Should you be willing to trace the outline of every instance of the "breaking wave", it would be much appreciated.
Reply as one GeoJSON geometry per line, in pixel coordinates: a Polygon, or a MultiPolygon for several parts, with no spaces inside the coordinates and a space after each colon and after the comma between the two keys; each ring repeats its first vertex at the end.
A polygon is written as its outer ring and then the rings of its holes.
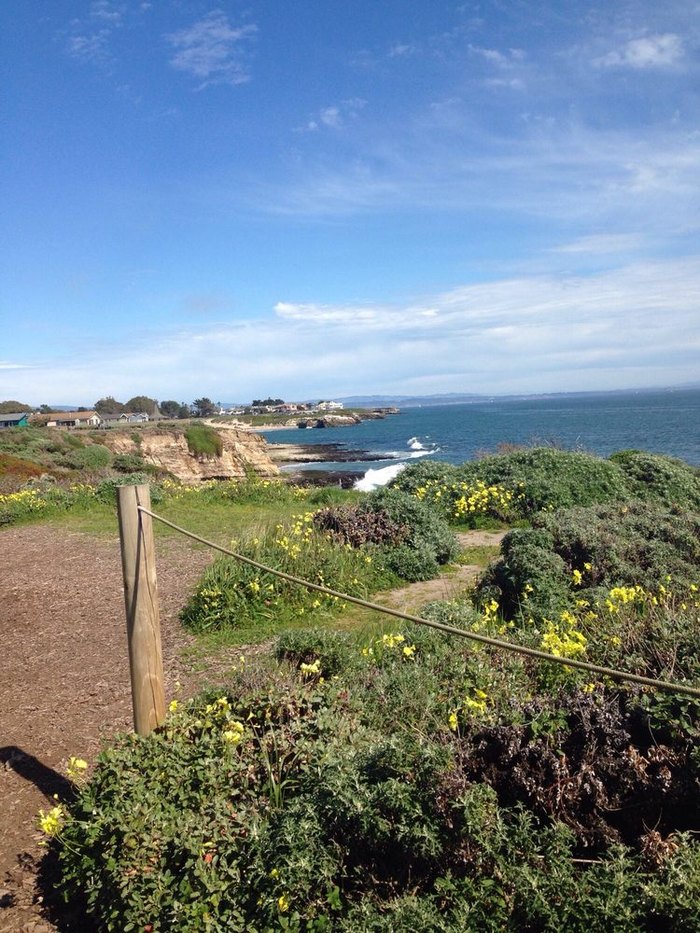
{"type": "Polygon", "coordinates": [[[368,492],[385,485],[395,478],[404,469],[407,464],[404,462],[390,465],[382,468],[370,469],[364,474],[362,478],[356,481],[353,488],[362,491],[368,492]]]}
{"type": "Polygon", "coordinates": [[[410,453],[396,451],[388,452],[385,457],[402,461],[386,467],[369,469],[362,478],[356,481],[353,488],[362,491],[370,491],[387,484],[397,476],[407,465],[405,461],[432,455],[441,449],[435,445],[427,449],[417,437],[412,437],[407,442],[410,453]]]}

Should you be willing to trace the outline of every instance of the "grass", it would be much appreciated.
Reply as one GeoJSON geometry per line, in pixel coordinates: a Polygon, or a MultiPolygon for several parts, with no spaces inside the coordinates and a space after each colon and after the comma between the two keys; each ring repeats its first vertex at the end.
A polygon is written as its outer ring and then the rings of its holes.
{"type": "Polygon", "coordinates": [[[475,565],[482,568],[486,568],[491,562],[497,559],[500,553],[500,545],[477,545],[465,547],[457,557],[457,562],[462,565],[475,565]]]}
{"type": "Polygon", "coordinates": [[[223,440],[212,428],[207,425],[195,422],[188,424],[185,430],[185,435],[190,452],[196,456],[201,457],[220,457],[223,449],[223,440]]]}

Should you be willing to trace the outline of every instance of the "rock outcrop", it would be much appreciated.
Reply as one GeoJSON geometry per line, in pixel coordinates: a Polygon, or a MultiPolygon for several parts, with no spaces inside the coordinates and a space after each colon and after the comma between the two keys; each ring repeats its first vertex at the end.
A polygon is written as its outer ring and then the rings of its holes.
{"type": "Polygon", "coordinates": [[[359,413],[351,412],[346,412],[342,414],[325,414],[319,417],[311,417],[302,419],[295,422],[299,428],[321,428],[342,426],[358,424],[366,420],[375,420],[382,419],[388,414],[398,414],[400,409],[392,408],[379,409],[365,410],[359,413]]]}
{"type": "Polygon", "coordinates": [[[184,431],[176,428],[145,429],[141,431],[106,431],[103,442],[115,454],[137,454],[146,462],[167,471],[184,483],[193,484],[210,479],[242,479],[251,472],[264,477],[279,476],[279,469],[270,457],[267,444],[262,436],[252,431],[227,426],[216,432],[221,436],[223,446],[221,456],[197,456],[189,450],[184,431]]]}

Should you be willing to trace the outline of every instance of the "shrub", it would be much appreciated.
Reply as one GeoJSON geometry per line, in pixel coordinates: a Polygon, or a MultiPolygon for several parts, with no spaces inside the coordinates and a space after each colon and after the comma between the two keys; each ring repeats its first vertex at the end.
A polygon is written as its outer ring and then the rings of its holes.
{"type": "Polygon", "coordinates": [[[438,574],[439,566],[456,557],[458,549],[456,540],[445,522],[426,504],[400,491],[382,489],[369,495],[357,505],[323,509],[314,515],[314,525],[328,532],[336,539],[352,547],[374,544],[380,549],[384,566],[393,573],[409,581],[430,579],[438,574]]]}
{"type": "Polygon", "coordinates": [[[110,465],[112,458],[111,452],[104,445],[98,444],[90,444],[72,450],[61,458],[61,463],[74,469],[82,469],[95,471],[104,469],[110,465]]]}
{"type": "Polygon", "coordinates": [[[121,477],[104,480],[97,484],[95,488],[95,495],[99,501],[111,504],[115,503],[117,498],[116,488],[127,485],[143,485],[150,484],[151,505],[163,502],[165,494],[162,486],[151,482],[151,477],[146,473],[135,472],[127,474],[121,477]]]}
{"type": "Polygon", "coordinates": [[[456,556],[459,549],[457,541],[445,522],[428,507],[398,490],[381,488],[368,496],[367,507],[373,510],[383,512],[394,522],[408,527],[411,531],[406,543],[414,548],[425,547],[433,553],[435,561],[439,564],[445,564],[456,556]]]}
{"type": "Polygon", "coordinates": [[[448,930],[694,930],[700,920],[700,847],[690,834],[676,832],[693,820],[698,767],[686,735],[663,744],[634,695],[574,692],[522,700],[523,691],[510,691],[502,713],[479,711],[476,684],[493,693],[504,673],[482,653],[467,651],[429,632],[407,629],[402,642],[396,632],[377,637],[352,659],[352,642],[314,633],[298,633],[280,644],[277,652],[296,669],[269,673],[267,687],[254,686],[251,674],[240,674],[236,685],[178,704],[163,726],[148,737],[124,736],[101,754],[94,773],[51,826],[57,869],[54,891],[80,916],[77,924],[109,931],[137,929],[376,931],[448,930]],[[308,677],[301,666],[321,657],[338,660],[330,680],[308,677]],[[447,710],[465,690],[475,705],[464,708],[454,729],[447,726],[447,710]],[[409,719],[391,706],[397,693],[414,702],[409,719]]]}
{"type": "Polygon", "coordinates": [[[575,600],[593,601],[612,588],[640,586],[657,592],[671,580],[675,588],[685,591],[697,581],[700,564],[700,517],[692,513],[673,513],[663,507],[639,503],[562,510],[538,518],[534,529],[514,530],[503,539],[501,559],[489,568],[479,587],[488,598],[496,594],[505,618],[528,614],[539,618],[574,604],[575,600]]]}
{"type": "MultiPolygon", "coordinates": [[[[318,593],[232,558],[221,558],[208,568],[181,614],[182,621],[191,630],[201,632],[221,629],[258,628],[272,625],[276,629],[291,622],[298,624],[317,614],[335,611],[340,605],[339,598],[318,593]]],[[[282,525],[262,536],[236,545],[239,552],[265,566],[356,596],[366,597],[376,584],[378,569],[370,555],[332,540],[326,535],[314,530],[311,513],[294,516],[292,524],[286,527],[282,525]]]]}
{"type": "Polygon", "coordinates": [[[681,509],[700,511],[700,470],[674,458],[637,451],[629,450],[613,454],[609,459],[623,470],[632,496],[646,500],[657,501],[669,507],[676,507],[681,509]]]}
{"type": "Polygon", "coordinates": [[[357,506],[346,506],[322,509],[314,513],[313,520],[315,527],[322,531],[330,532],[337,539],[354,547],[370,544],[397,546],[406,541],[412,535],[409,525],[393,520],[385,510],[371,508],[364,504],[357,506]]]}
{"type": "Polygon", "coordinates": [[[144,472],[146,464],[142,457],[138,454],[120,454],[115,456],[112,462],[112,466],[115,471],[122,473],[127,473],[144,472]]]}
{"type": "MultiPolygon", "coordinates": [[[[529,517],[541,510],[608,502],[629,497],[625,474],[617,464],[589,454],[559,450],[547,447],[518,450],[506,454],[492,455],[478,461],[467,462],[456,468],[434,462],[428,468],[425,464],[409,465],[394,481],[391,486],[416,493],[430,481],[433,485],[440,484],[449,488],[465,484],[467,488],[476,490],[478,482],[499,492],[493,495],[494,500],[503,499],[503,492],[510,492],[512,497],[505,505],[506,516],[510,518],[514,515],[529,517]]],[[[496,502],[503,512],[503,504],[496,502]]]]}

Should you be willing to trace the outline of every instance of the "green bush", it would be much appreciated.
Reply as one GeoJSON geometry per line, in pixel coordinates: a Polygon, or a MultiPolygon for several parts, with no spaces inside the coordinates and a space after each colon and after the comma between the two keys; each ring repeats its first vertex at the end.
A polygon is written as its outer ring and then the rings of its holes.
{"type": "Polygon", "coordinates": [[[376,637],[361,650],[348,639],[306,632],[287,637],[277,648],[284,667],[268,673],[268,685],[261,689],[258,675],[243,672],[231,688],[179,703],[163,727],[146,738],[124,736],[102,753],[92,776],[58,812],[52,849],[58,864],[53,889],[78,917],[78,928],[182,930],[451,931],[549,930],[695,930],[700,920],[700,847],[692,835],[678,832],[693,821],[700,762],[692,758],[687,734],[661,738],[635,696],[602,690],[589,694],[576,691],[529,699],[511,685],[500,663],[433,633],[410,628],[376,637]],[[326,657],[329,676],[323,681],[303,668],[326,657]],[[448,711],[461,701],[456,726],[448,726],[448,711]],[[502,715],[486,700],[500,690],[502,715]]]}
{"type": "Polygon", "coordinates": [[[90,444],[72,450],[61,458],[61,463],[74,469],[81,469],[95,471],[102,470],[109,466],[112,460],[112,455],[108,448],[100,444],[90,444]]]}
{"type": "MultiPolygon", "coordinates": [[[[232,558],[220,558],[208,568],[181,614],[182,622],[192,631],[200,632],[224,629],[242,629],[250,632],[250,637],[261,637],[288,624],[305,624],[309,618],[335,612],[340,606],[339,598],[319,593],[232,558]]],[[[381,567],[368,552],[352,549],[313,529],[312,513],[296,516],[292,523],[236,545],[238,552],[260,564],[351,595],[366,598],[383,578],[381,567]]]]}
{"type": "Polygon", "coordinates": [[[613,454],[609,459],[622,469],[626,477],[628,487],[633,497],[645,500],[657,501],[669,507],[700,511],[700,470],[674,458],[637,451],[629,450],[613,454]]]}
{"type": "Polygon", "coordinates": [[[489,456],[481,460],[468,462],[458,467],[437,463],[409,465],[394,481],[391,486],[417,494],[429,482],[440,483],[449,489],[462,483],[471,489],[480,481],[487,486],[509,491],[514,496],[509,506],[511,516],[529,517],[544,509],[550,510],[577,505],[587,505],[629,498],[629,492],[624,471],[615,463],[587,454],[544,447],[520,450],[510,453],[489,456]]]}
{"type": "Polygon", "coordinates": [[[326,677],[334,675],[347,667],[349,663],[350,653],[348,638],[333,632],[318,628],[314,629],[292,630],[286,632],[278,639],[276,647],[276,656],[279,661],[286,660],[296,668],[300,668],[301,664],[314,665],[318,661],[318,675],[326,677]]]}
{"type": "Polygon", "coordinates": [[[489,568],[479,587],[487,598],[495,595],[506,618],[511,619],[518,614],[542,617],[573,605],[576,600],[594,601],[604,597],[610,588],[639,586],[648,591],[658,592],[660,587],[682,592],[697,583],[700,572],[700,515],[689,512],[673,512],[661,506],[635,502],[628,504],[567,509],[535,518],[536,528],[515,530],[503,538],[501,559],[489,568]]]}
{"type": "Polygon", "coordinates": [[[112,466],[115,471],[122,473],[127,473],[144,472],[146,464],[142,457],[138,454],[120,454],[113,457],[112,466]]]}

